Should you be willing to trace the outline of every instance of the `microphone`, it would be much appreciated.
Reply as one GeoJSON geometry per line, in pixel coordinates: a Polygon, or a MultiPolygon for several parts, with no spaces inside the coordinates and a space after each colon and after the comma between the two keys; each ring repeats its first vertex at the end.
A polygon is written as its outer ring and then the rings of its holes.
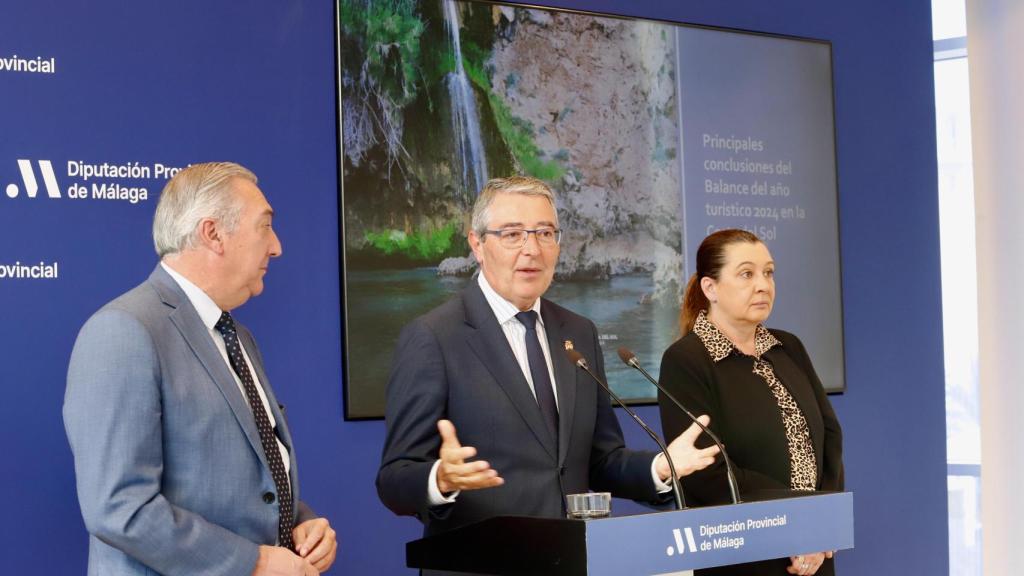
{"type": "Polygon", "coordinates": [[[729,487],[733,503],[738,504],[742,502],[739,495],[738,485],[735,477],[733,465],[723,444],[715,434],[702,423],[679,401],[645,370],[640,364],[635,354],[627,348],[621,347],[617,351],[619,356],[623,363],[637,370],[685,414],[688,418],[699,426],[703,432],[707,434],[719,448],[726,467],[729,487]]]}
{"type": "Polygon", "coordinates": [[[656,433],[651,430],[636,413],[627,406],[619,396],[612,391],[608,385],[599,378],[590,370],[587,362],[581,353],[567,346],[566,353],[569,358],[575,365],[583,370],[609,394],[656,443],[665,457],[670,469],[671,484],[677,509],[682,510],[686,508],[675,466],[666,446],[656,433]]]}

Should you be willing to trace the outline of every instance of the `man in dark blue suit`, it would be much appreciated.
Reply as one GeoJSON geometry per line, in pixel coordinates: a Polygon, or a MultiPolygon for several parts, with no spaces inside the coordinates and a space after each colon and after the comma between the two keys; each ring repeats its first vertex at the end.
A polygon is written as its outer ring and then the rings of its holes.
{"type": "MultiPolygon", "coordinates": [[[[476,201],[468,240],[482,272],[456,297],[406,326],[399,338],[387,391],[387,436],[376,484],[382,501],[397,514],[419,516],[428,535],[497,515],[564,516],[564,494],[598,490],[637,500],[656,501],[664,499],[670,472],[663,455],[627,450],[607,394],[569,361],[563,349],[573,347],[605,378],[596,326],[590,321],[542,297],[552,280],[559,253],[560,234],[553,193],[547,185],[533,178],[515,177],[490,180],[476,201]]],[[[718,449],[696,450],[692,444],[699,431],[695,426],[675,439],[669,447],[680,476],[710,465],[718,449]]]]}

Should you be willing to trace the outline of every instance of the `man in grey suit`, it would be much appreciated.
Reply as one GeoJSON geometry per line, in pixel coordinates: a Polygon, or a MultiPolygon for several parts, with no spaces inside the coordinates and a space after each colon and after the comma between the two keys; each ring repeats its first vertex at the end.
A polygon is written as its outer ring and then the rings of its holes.
{"type": "Polygon", "coordinates": [[[314,575],[330,568],[337,548],[334,530],[299,499],[294,450],[282,408],[269,385],[260,353],[249,331],[235,323],[229,312],[262,292],[269,260],[281,254],[281,245],[272,227],[273,212],[250,171],[233,163],[207,163],[184,168],[165,187],[156,210],[152,235],[161,261],[147,281],[104,306],[81,328],[70,362],[64,408],[65,427],[74,456],[79,500],[89,537],[89,575],[314,575]]]}
{"type": "MultiPolygon", "coordinates": [[[[607,394],[568,360],[563,349],[571,347],[583,355],[603,379],[603,365],[596,327],[590,321],[542,297],[551,283],[559,252],[560,235],[553,193],[544,182],[524,176],[490,180],[476,201],[468,240],[482,271],[459,295],[406,326],[399,339],[388,384],[386,412],[387,436],[376,484],[381,500],[397,514],[417,515],[429,535],[497,515],[563,516],[565,494],[603,489],[636,500],[658,501],[666,498],[669,467],[660,454],[627,450],[607,394]]],[[[698,450],[692,445],[700,430],[694,425],[668,446],[680,476],[711,464],[718,448],[698,450]]]]}

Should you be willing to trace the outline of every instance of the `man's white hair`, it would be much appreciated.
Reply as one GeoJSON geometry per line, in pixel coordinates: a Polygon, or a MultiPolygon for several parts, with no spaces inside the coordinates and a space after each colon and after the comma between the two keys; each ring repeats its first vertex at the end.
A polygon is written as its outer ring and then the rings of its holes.
{"type": "MultiPolygon", "coordinates": [[[[485,237],[484,233],[487,229],[490,217],[489,208],[498,194],[522,195],[527,196],[540,196],[546,198],[555,209],[555,199],[552,189],[544,182],[536,178],[525,176],[512,176],[505,178],[498,178],[492,179],[487,182],[477,198],[473,208],[471,225],[473,230],[482,241],[485,237]]],[[[556,209],[555,216],[555,225],[558,225],[556,209]]]]}
{"type": "Polygon", "coordinates": [[[154,215],[153,238],[156,251],[161,258],[197,246],[198,224],[205,219],[218,220],[227,234],[233,232],[238,224],[242,207],[233,194],[230,183],[233,178],[240,178],[256,184],[257,179],[253,172],[238,164],[229,162],[211,162],[192,165],[178,172],[163,189],[154,215]]]}

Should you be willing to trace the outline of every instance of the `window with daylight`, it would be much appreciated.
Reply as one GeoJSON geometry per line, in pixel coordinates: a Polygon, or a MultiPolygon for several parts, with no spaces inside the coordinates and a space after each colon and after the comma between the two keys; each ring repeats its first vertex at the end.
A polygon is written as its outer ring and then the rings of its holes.
{"type": "Polygon", "coordinates": [[[971,132],[965,6],[964,0],[932,0],[940,221],[947,437],[947,473],[949,528],[949,569],[952,576],[972,576],[982,574],[981,554],[980,473],[979,375],[974,199],[971,148],[971,132]]]}

